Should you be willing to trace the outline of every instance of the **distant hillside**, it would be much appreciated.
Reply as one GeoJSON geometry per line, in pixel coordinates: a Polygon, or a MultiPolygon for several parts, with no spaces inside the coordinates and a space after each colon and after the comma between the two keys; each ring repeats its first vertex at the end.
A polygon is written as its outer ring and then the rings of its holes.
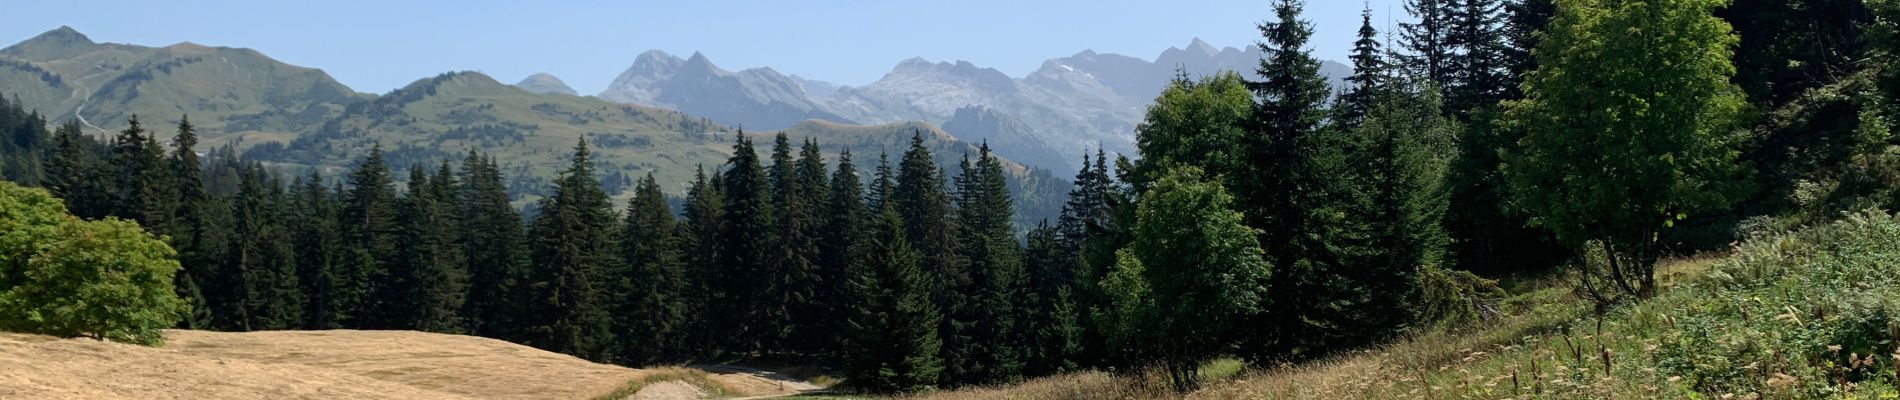
{"type": "Polygon", "coordinates": [[[324,71],[281,63],[253,50],[182,43],[160,48],[96,43],[72,28],[62,27],[0,50],[0,91],[19,96],[31,108],[39,110],[53,120],[79,119],[98,134],[123,128],[131,115],[140,115],[148,127],[174,124],[180,116],[189,115],[208,144],[250,133],[273,137],[311,130],[340,113],[348,105],[368,100],[371,96],[359,94],[332,79],[324,71]]]}
{"type": "Polygon", "coordinates": [[[550,74],[544,73],[536,73],[525,78],[514,85],[527,91],[539,94],[553,94],[576,95],[578,93],[558,78],[550,74]]]}
{"type": "MultiPolygon", "coordinates": [[[[539,74],[512,86],[476,72],[444,73],[379,96],[352,92],[320,70],[286,65],[253,50],[182,44],[162,48],[96,43],[77,32],[63,27],[0,50],[0,93],[18,97],[54,121],[78,119],[95,128],[87,132],[101,136],[122,128],[134,113],[162,139],[172,136],[178,116],[189,115],[202,136],[201,150],[233,144],[248,157],[295,169],[317,168],[334,178],[359,161],[373,145],[381,145],[393,167],[400,169],[461,159],[471,150],[495,155],[511,178],[511,192],[528,197],[547,188],[549,179],[565,166],[575,144],[584,136],[596,152],[595,162],[611,190],[651,172],[671,194],[682,195],[696,168],[718,169],[728,157],[736,127],[687,112],[615,103],[597,98],[558,94],[567,86],[551,75],[539,74]]],[[[798,139],[815,136],[831,152],[849,147],[859,153],[858,162],[868,168],[878,150],[901,152],[916,131],[938,150],[939,164],[953,169],[964,153],[976,150],[927,123],[901,121],[865,127],[838,123],[842,118],[821,118],[813,123],[793,112],[779,127],[798,139]]],[[[702,58],[678,60],[654,55],[650,61],[670,78],[725,79],[738,91],[800,91],[798,83],[770,71],[725,72],[702,58]],[[758,76],[782,83],[765,89],[755,84],[758,76]]],[[[1015,178],[1049,197],[1067,190],[1052,179],[1031,180],[1026,169],[1010,161],[1015,178]]],[[[748,133],[762,136],[760,151],[768,151],[773,131],[747,125],[748,133]]]]}

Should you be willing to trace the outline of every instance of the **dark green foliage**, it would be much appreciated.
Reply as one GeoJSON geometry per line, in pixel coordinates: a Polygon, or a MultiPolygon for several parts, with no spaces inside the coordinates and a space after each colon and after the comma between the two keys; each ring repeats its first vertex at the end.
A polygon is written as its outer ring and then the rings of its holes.
{"type": "Polygon", "coordinates": [[[922,255],[910,247],[904,233],[904,223],[893,207],[887,206],[876,214],[865,237],[853,247],[854,261],[847,272],[851,306],[846,317],[846,344],[855,354],[846,362],[845,377],[852,386],[861,390],[881,393],[923,391],[938,383],[944,362],[939,357],[940,341],[938,337],[939,314],[931,297],[930,273],[923,270],[922,255]]]}
{"type": "Polygon", "coordinates": [[[11,100],[0,95],[0,179],[27,185],[38,185],[48,177],[44,164],[53,154],[53,137],[47,130],[47,120],[36,111],[29,111],[17,97],[11,100]]]}
{"type": "MultiPolygon", "coordinates": [[[[712,315],[720,307],[724,307],[726,285],[719,282],[725,277],[718,267],[720,248],[718,240],[724,218],[723,197],[716,184],[708,180],[703,169],[696,173],[695,180],[688,190],[679,235],[688,284],[687,312],[691,315],[712,315]]],[[[691,355],[700,356],[716,356],[726,337],[712,318],[689,319],[690,345],[699,350],[691,355]]]]}
{"type": "Polygon", "coordinates": [[[1865,58],[1867,49],[1863,28],[1873,22],[1874,16],[1863,0],[1736,0],[1717,11],[1718,15],[1732,25],[1740,40],[1732,58],[1737,68],[1734,82],[1748,93],[1749,100],[1758,106],[1777,107],[1795,99],[1811,89],[1818,88],[1851,75],[1865,58]]]}
{"type": "Polygon", "coordinates": [[[618,247],[614,240],[617,218],[607,196],[596,177],[586,142],[582,140],[576,147],[572,163],[561,175],[549,196],[540,201],[541,211],[534,219],[529,230],[531,269],[525,290],[528,294],[523,317],[523,342],[536,347],[574,355],[592,360],[607,360],[612,343],[610,314],[605,274],[619,263],[618,247]]]}
{"type": "Polygon", "coordinates": [[[822,233],[818,238],[818,274],[823,284],[817,293],[817,303],[826,309],[820,320],[811,322],[830,331],[831,337],[817,344],[824,347],[820,353],[836,357],[846,350],[842,337],[846,329],[845,320],[850,299],[849,285],[846,281],[852,260],[851,247],[862,239],[869,212],[864,201],[863,184],[848,149],[839,153],[837,167],[830,177],[828,190],[821,209],[822,233]]]}
{"type": "Polygon", "coordinates": [[[1410,76],[1442,84],[1451,80],[1453,71],[1452,60],[1458,50],[1453,38],[1458,25],[1457,18],[1463,11],[1459,0],[1405,0],[1404,8],[1416,21],[1399,24],[1402,47],[1409,51],[1399,59],[1410,76]]]}
{"type": "Polygon", "coordinates": [[[99,159],[106,151],[104,146],[89,136],[83,134],[77,121],[69,121],[61,126],[54,132],[52,155],[47,159],[44,183],[50,192],[66,201],[68,209],[76,216],[88,219],[102,218],[109,213],[110,191],[106,178],[109,174],[99,159]]]}
{"type": "Polygon", "coordinates": [[[623,362],[641,365],[687,361],[690,357],[688,342],[688,285],[686,272],[681,262],[677,222],[667,207],[659,185],[651,174],[638,184],[630,204],[620,239],[623,276],[616,278],[629,280],[616,320],[616,333],[625,341],[621,347],[623,362]]]}
{"type": "Polygon", "coordinates": [[[1382,48],[1378,31],[1372,24],[1372,11],[1368,2],[1366,9],[1362,11],[1362,21],[1350,58],[1354,73],[1344,80],[1351,85],[1338,99],[1332,119],[1335,124],[1348,129],[1357,126],[1371,110],[1376,100],[1377,93],[1381,91],[1391,76],[1391,67],[1385,58],[1386,50],[1382,48]]]}
{"type": "Polygon", "coordinates": [[[468,283],[464,249],[460,247],[455,178],[448,164],[444,163],[432,177],[419,166],[412,166],[407,193],[398,202],[397,223],[401,227],[397,247],[400,258],[391,264],[389,286],[394,288],[386,292],[392,296],[383,301],[406,306],[399,310],[392,308],[391,320],[399,328],[432,332],[465,333],[465,319],[462,314],[468,283]]]}
{"type": "Polygon", "coordinates": [[[950,378],[962,383],[991,383],[1008,382],[1021,379],[1022,350],[1027,344],[1022,333],[1022,322],[1017,319],[1024,275],[1020,248],[1012,227],[1013,212],[1003,167],[985,142],[980,148],[977,162],[973,166],[966,155],[957,179],[958,241],[962,246],[962,259],[967,261],[968,286],[947,289],[969,296],[965,308],[951,310],[948,317],[957,323],[969,324],[962,327],[972,339],[965,347],[948,349],[946,360],[950,378]]]}
{"type": "Polygon", "coordinates": [[[1023,372],[1025,376],[1044,376],[1078,369],[1082,351],[1083,327],[1080,320],[1083,310],[1077,305],[1076,257],[1070,246],[1065,246],[1058,230],[1045,222],[1028,232],[1023,261],[1026,274],[1023,295],[1019,300],[1021,330],[1027,342],[1022,351],[1023,372]]]}
{"type": "Polygon", "coordinates": [[[287,329],[301,326],[303,307],[295,256],[288,230],[282,225],[286,220],[284,206],[287,199],[281,182],[256,163],[242,165],[239,191],[231,205],[235,221],[220,271],[225,276],[218,280],[218,291],[228,293],[220,298],[232,305],[225,314],[214,314],[217,325],[225,329],[248,331],[257,330],[287,329]]]}
{"type": "Polygon", "coordinates": [[[340,207],[335,194],[327,189],[320,174],[314,172],[307,176],[292,182],[287,220],[297,265],[297,276],[304,302],[302,329],[321,329],[338,328],[335,324],[338,320],[329,314],[337,310],[334,304],[339,275],[337,258],[341,249],[336,215],[340,207]]]}
{"type": "Polygon", "coordinates": [[[771,298],[764,293],[774,276],[776,248],[773,233],[772,186],[749,137],[742,134],[735,140],[734,151],[721,181],[720,192],[724,199],[724,210],[717,242],[718,247],[716,267],[721,278],[715,282],[723,296],[710,306],[713,314],[725,316],[713,322],[726,345],[716,347],[741,356],[747,356],[769,349],[764,348],[768,341],[777,340],[777,325],[769,325],[763,322],[771,318],[784,318],[782,304],[770,304],[771,298]],[[772,308],[779,308],[780,313],[772,313],[772,308]]]}
{"type": "Polygon", "coordinates": [[[1452,28],[1446,40],[1458,50],[1449,60],[1447,78],[1436,83],[1443,87],[1445,110],[1449,114],[1466,117],[1475,112],[1490,109],[1512,92],[1506,87],[1516,84],[1508,74],[1510,61],[1506,46],[1509,34],[1504,7],[1500,0],[1457,0],[1446,3],[1453,7],[1452,28]]]}
{"type": "Polygon", "coordinates": [[[920,254],[922,268],[932,274],[932,299],[943,317],[939,337],[942,341],[943,372],[941,376],[944,383],[951,384],[979,380],[977,373],[963,358],[974,356],[976,338],[972,332],[974,321],[969,320],[969,309],[974,306],[969,292],[957,290],[971,285],[966,262],[961,256],[954,216],[955,211],[941,170],[937,168],[929,151],[922,143],[921,132],[913,136],[910,147],[902,157],[890,196],[885,203],[902,218],[906,237],[911,248],[920,254]]]}
{"type": "Polygon", "coordinates": [[[462,314],[467,321],[467,330],[473,334],[503,338],[520,338],[522,305],[526,304],[525,287],[528,272],[526,236],[520,216],[511,206],[500,168],[493,159],[472,152],[464,161],[460,200],[461,243],[469,279],[469,290],[462,314]]]}
{"type": "Polygon", "coordinates": [[[1334,222],[1357,230],[1331,245],[1341,259],[1333,274],[1347,283],[1331,293],[1333,315],[1326,317],[1334,323],[1327,335],[1339,336],[1332,343],[1359,344],[1369,340],[1380,340],[1409,326],[1417,310],[1408,305],[1419,295],[1418,287],[1421,268],[1440,265],[1448,239],[1441,223],[1449,203],[1444,182],[1459,127],[1441,112],[1437,89],[1429,84],[1401,87],[1383,94],[1363,125],[1344,133],[1350,173],[1335,175],[1337,179],[1352,182],[1350,206],[1345,207],[1345,221],[1334,222]]]}
{"type": "Polygon", "coordinates": [[[396,199],[388,168],[383,159],[381,146],[373,146],[369,155],[347,178],[349,189],[343,192],[338,224],[343,252],[338,260],[337,281],[331,303],[334,309],[323,313],[332,321],[317,321],[322,326],[388,327],[391,321],[379,319],[389,307],[404,307],[399,304],[377,304],[373,299],[390,297],[379,294],[390,289],[387,264],[396,258],[395,242],[400,230],[395,221],[396,199]]]}
{"type": "Polygon", "coordinates": [[[764,297],[757,305],[763,319],[752,321],[763,334],[764,348],[772,352],[799,354],[809,353],[819,348],[817,337],[822,334],[823,305],[816,302],[821,283],[818,271],[819,202],[826,187],[823,160],[815,145],[807,142],[797,159],[793,160],[791,143],[781,132],[775,139],[769,176],[772,186],[771,208],[773,212],[772,233],[777,248],[770,249],[769,268],[765,274],[764,297]]]}

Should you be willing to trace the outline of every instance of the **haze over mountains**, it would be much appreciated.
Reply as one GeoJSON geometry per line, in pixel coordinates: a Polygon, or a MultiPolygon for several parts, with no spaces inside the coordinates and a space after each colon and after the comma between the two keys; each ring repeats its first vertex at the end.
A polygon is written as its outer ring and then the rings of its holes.
{"type": "MultiPolygon", "coordinates": [[[[1046,60],[1038,70],[1020,78],[967,62],[933,62],[919,58],[903,60],[879,81],[856,87],[783,75],[769,67],[730,72],[717,67],[707,55],[696,53],[685,59],[656,50],[643,53],[599,97],[610,100],[676,110],[749,129],[778,129],[808,119],[850,123],[885,123],[918,120],[942,124],[953,134],[969,142],[984,139],[1009,145],[996,147],[1002,156],[1058,171],[1073,171],[1074,159],[1098,144],[1113,152],[1133,152],[1133,128],[1154,98],[1177,72],[1199,77],[1223,70],[1237,71],[1251,77],[1261,55],[1256,47],[1219,49],[1197,38],[1184,48],[1169,48],[1152,60],[1086,50],[1070,56],[1046,60]]],[[[1327,61],[1320,72],[1338,82],[1351,72],[1349,66],[1327,61]]]]}

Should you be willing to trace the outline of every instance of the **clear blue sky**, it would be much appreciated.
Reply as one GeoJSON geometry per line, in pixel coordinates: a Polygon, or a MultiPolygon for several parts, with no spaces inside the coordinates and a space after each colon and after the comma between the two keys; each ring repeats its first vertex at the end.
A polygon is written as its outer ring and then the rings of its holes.
{"type": "MultiPolygon", "coordinates": [[[[598,93],[643,50],[659,49],[682,56],[701,50],[726,70],[771,66],[783,73],[853,85],[875,81],[901,60],[917,55],[933,61],[966,60],[1019,77],[1037,68],[1043,60],[1090,49],[1151,59],[1170,46],[1181,47],[1197,36],[1219,47],[1252,45],[1259,37],[1255,24],[1271,16],[1268,0],[1084,1],[1058,0],[624,1],[491,1],[429,2],[398,0],[366,1],[63,1],[11,1],[0,15],[0,42],[10,44],[66,24],[98,41],[158,46],[181,42],[252,48],[291,64],[320,68],[360,92],[383,93],[417,79],[452,70],[478,70],[510,84],[533,72],[551,72],[584,94],[598,93]]],[[[1344,61],[1364,3],[1352,0],[1309,0],[1306,16],[1318,26],[1313,49],[1320,58],[1344,61]]],[[[1374,0],[1375,23],[1383,25],[1387,10],[1402,14],[1397,0],[1374,0]]]]}

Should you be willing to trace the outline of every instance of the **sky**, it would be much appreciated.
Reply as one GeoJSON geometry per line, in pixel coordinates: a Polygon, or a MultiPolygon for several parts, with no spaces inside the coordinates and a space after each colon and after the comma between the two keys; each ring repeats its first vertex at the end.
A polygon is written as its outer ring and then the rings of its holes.
{"type": "MultiPolygon", "coordinates": [[[[769,66],[785,74],[854,86],[873,82],[902,60],[917,56],[933,61],[965,60],[1021,78],[1046,60],[1071,55],[1085,49],[1152,59],[1168,47],[1184,47],[1196,36],[1217,47],[1251,46],[1260,38],[1255,24],[1272,17],[1269,0],[1206,0],[1094,1],[1054,0],[618,1],[488,1],[430,2],[403,0],[359,1],[106,1],[11,1],[0,15],[0,42],[9,45],[66,24],[96,41],[161,46],[185,41],[212,46],[248,47],[290,64],[319,68],[359,92],[382,93],[442,72],[474,69],[510,83],[536,72],[552,73],[583,94],[599,93],[644,50],[659,49],[684,58],[698,50],[728,71],[769,66]]],[[[1367,3],[1353,0],[1308,0],[1305,16],[1317,26],[1311,49],[1321,59],[1344,61],[1367,3]]],[[[1375,25],[1403,16],[1399,0],[1372,0],[1375,25]]]]}

